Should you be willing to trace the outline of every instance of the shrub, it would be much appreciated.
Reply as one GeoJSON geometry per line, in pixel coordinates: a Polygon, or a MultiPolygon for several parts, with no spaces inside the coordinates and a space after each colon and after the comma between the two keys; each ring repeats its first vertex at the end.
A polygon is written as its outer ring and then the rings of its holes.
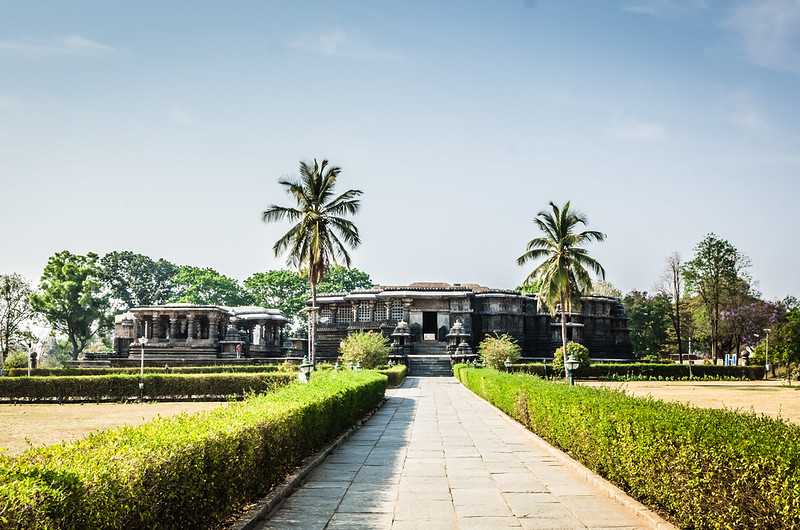
{"type": "Polygon", "coordinates": [[[15,351],[10,353],[5,359],[3,365],[2,364],[4,370],[17,369],[27,369],[28,363],[29,361],[27,353],[20,351],[15,351]]]}
{"type": "Polygon", "coordinates": [[[308,385],[292,384],[277,391],[203,413],[158,419],[140,426],[111,429],[74,442],[30,450],[16,458],[0,458],[0,524],[3,528],[76,529],[142,529],[207,528],[216,527],[244,503],[264,495],[298,465],[302,459],[352,425],[380,403],[384,393],[386,378],[373,371],[316,374],[308,385]]]}
{"type": "Polygon", "coordinates": [[[340,346],[341,360],[346,364],[355,363],[360,363],[361,367],[367,369],[377,368],[386,364],[390,350],[390,345],[388,339],[381,334],[376,332],[356,332],[351,334],[341,342],[340,346]]]}
{"type": "Polygon", "coordinates": [[[506,334],[500,335],[488,336],[482,340],[479,345],[478,352],[486,365],[497,369],[503,368],[506,359],[513,363],[518,361],[521,353],[521,349],[515,340],[510,336],[506,334]]]}
{"type": "MultiPolygon", "coordinates": [[[[577,371],[577,376],[581,378],[616,380],[683,380],[696,379],[719,380],[751,380],[764,379],[764,368],[756,366],[733,366],[729,367],[708,365],[694,365],[691,369],[691,377],[688,365],[671,364],[629,363],[597,363],[577,371]]],[[[543,377],[551,377],[555,375],[552,364],[546,366],[541,363],[512,364],[511,371],[522,372],[543,377]]]]}
{"type": "MultiPolygon", "coordinates": [[[[95,376],[9,377],[0,379],[0,400],[25,401],[123,401],[139,397],[139,375],[103,375],[95,376]]],[[[153,400],[195,398],[214,398],[241,397],[252,392],[265,392],[289,383],[294,379],[294,375],[286,372],[238,374],[200,374],[196,375],[176,374],[144,374],[144,394],[146,399],[153,400]]]]}
{"type": "MultiPolygon", "coordinates": [[[[144,367],[144,373],[173,374],[194,374],[217,373],[257,373],[272,372],[282,369],[284,365],[220,365],[206,366],[144,367]]],[[[31,371],[31,376],[77,376],[123,374],[140,374],[140,368],[128,367],[118,368],[38,368],[31,371]]],[[[16,368],[8,371],[7,376],[27,376],[27,369],[20,369],[16,368]]],[[[294,365],[289,365],[294,370],[294,365]]]]}
{"type": "Polygon", "coordinates": [[[380,373],[388,377],[388,384],[394,387],[398,386],[402,384],[407,375],[407,366],[404,364],[399,364],[394,366],[378,370],[380,373]]]}
{"type": "MultiPolygon", "coordinates": [[[[587,368],[592,364],[589,355],[589,350],[584,345],[570,341],[566,345],[566,354],[568,358],[572,354],[580,363],[578,369],[587,368]]],[[[564,347],[562,346],[555,351],[552,366],[554,371],[563,375],[564,371],[564,347]]]]}
{"type": "Polygon", "coordinates": [[[525,425],[529,429],[641,501],[668,515],[682,528],[742,528],[753,529],[798,528],[800,520],[800,427],[755,414],[695,408],[680,404],[628,396],[621,392],[551,382],[520,374],[510,374],[458,365],[454,373],[464,385],[525,425]]]}

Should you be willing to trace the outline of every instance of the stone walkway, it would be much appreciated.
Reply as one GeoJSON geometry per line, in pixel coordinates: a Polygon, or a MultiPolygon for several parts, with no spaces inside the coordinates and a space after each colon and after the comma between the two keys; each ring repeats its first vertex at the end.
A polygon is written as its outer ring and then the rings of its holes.
{"type": "Polygon", "coordinates": [[[421,529],[429,530],[448,529],[643,528],[643,524],[637,517],[596,490],[550,457],[522,428],[511,423],[490,405],[475,396],[452,378],[408,378],[402,388],[388,392],[390,399],[369,421],[313,471],[306,483],[285,501],[261,529],[421,529]]]}

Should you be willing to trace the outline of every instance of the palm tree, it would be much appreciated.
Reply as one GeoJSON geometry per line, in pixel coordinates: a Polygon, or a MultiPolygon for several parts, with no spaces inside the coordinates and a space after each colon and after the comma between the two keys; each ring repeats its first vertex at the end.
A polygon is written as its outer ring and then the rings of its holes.
{"type": "Polygon", "coordinates": [[[316,299],[316,287],[323,278],[330,265],[342,262],[347,268],[352,263],[347,248],[354,249],[361,243],[357,226],[344,217],[355,214],[359,211],[361,190],[350,189],[335,197],[334,190],[341,168],[329,165],[326,159],[320,163],[314,158],[313,165],[300,161],[300,179],[296,181],[282,179],[278,181],[296,202],[295,208],[273,205],[263,212],[263,222],[275,222],[287,220],[294,224],[273,246],[275,257],[286,254],[288,264],[307,274],[311,292],[311,317],[309,321],[309,354],[311,363],[315,363],[316,299]]]}
{"type": "Polygon", "coordinates": [[[544,234],[528,242],[525,252],[517,260],[518,265],[522,266],[529,262],[543,260],[526,278],[525,284],[533,284],[538,286],[538,298],[545,303],[554,316],[559,309],[561,313],[561,331],[564,360],[566,367],[567,315],[572,310],[572,302],[582,294],[591,292],[592,280],[589,269],[604,280],[605,272],[602,266],[581,245],[595,241],[604,241],[606,236],[599,231],[579,229],[588,225],[588,218],[581,213],[571,209],[569,200],[560,208],[551,201],[550,205],[551,211],[541,210],[533,221],[544,234]]]}

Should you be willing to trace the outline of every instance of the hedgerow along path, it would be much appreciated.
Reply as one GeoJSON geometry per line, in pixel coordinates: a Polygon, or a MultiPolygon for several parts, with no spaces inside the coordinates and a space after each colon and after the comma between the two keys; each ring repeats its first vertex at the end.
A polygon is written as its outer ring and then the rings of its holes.
{"type": "Polygon", "coordinates": [[[277,509],[259,529],[301,529],[312,530],[354,528],[387,529],[433,529],[556,528],[645,527],[644,522],[557,462],[520,427],[451,378],[412,378],[400,388],[388,391],[389,400],[369,421],[326,459],[310,476],[307,482],[277,509]]]}

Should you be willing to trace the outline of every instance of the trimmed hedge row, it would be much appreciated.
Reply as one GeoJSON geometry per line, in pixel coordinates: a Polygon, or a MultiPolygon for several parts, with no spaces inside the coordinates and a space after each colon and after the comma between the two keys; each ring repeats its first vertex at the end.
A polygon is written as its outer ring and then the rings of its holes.
{"type": "MultiPolygon", "coordinates": [[[[193,374],[216,373],[255,373],[276,371],[280,369],[280,365],[221,365],[217,366],[188,366],[163,368],[165,367],[144,367],[144,373],[170,374],[193,374]]],[[[140,368],[130,367],[126,368],[39,368],[31,370],[31,376],[80,376],[122,374],[140,374],[140,368]]],[[[26,368],[13,368],[6,371],[6,375],[14,377],[20,377],[29,376],[26,368]]]]}
{"type": "MultiPolygon", "coordinates": [[[[30,401],[55,401],[59,402],[80,401],[122,401],[139,398],[139,375],[103,375],[101,376],[61,376],[0,378],[0,400],[19,402],[30,401]]],[[[189,375],[185,374],[144,374],[144,397],[148,400],[180,399],[193,398],[226,398],[232,396],[241,397],[252,392],[265,392],[287,384],[295,379],[295,374],[284,372],[271,372],[267,373],[237,374],[230,373],[189,375]]]]}
{"type": "MultiPolygon", "coordinates": [[[[765,374],[764,366],[736,366],[692,365],[690,378],[690,366],[679,364],[639,363],[598,363],[587,367],[579,368],[576,372],[576,377],[581,378],[606,379],[635,379],[640,378],[651,379],[743,379],[752,380],[763,379],[765,374]]],[[[522,372],[543,377],[554,377],[554,372],[551,364],[545,365],[541,363],[532,363],[528,364],[511,364],[511,372],[522,372]]]]}
{"type": "Polygon", "coordinates": [[[377,370],[382,374],[388,376],[388,384],[393,387],[400,386],[403,382],[407,375],[408,370],[406,364],[399,364],[388,368],[377,370]]]}
{"type": "Polygon", "coordinates": [[[316,374],[308,385],[292,384],[275,392],[250,398],[209,412],[158,419],[140,426],[111,429],[75,442],[29,450],[16,458],[0,458],[0,528],[75,529],[146,529],[208,528],[217,526],[246,502],[264,495],[298,465],[302,459],[332,439],[381,403],[387,378],[374,372],[316,374]]]}
{"type": "Polygon", "coordinates": [[[620,487],[639,500],[667,514],[682,528],[718,528],[767,529],[800,527],[800,426],[753,414],[698,408],[646,398],[636,398],[611,390],[566,385],[521,374],[512,374],[458,365],[454,373],[464,385],[514,418],[529,429],[620,487]]]}

